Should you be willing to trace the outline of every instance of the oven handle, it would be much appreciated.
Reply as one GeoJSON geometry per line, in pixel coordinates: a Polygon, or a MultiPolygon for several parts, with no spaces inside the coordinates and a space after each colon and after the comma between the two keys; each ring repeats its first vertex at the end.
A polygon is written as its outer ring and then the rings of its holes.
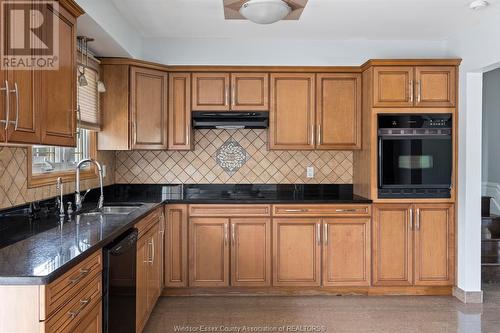
{"type": "Polygon", "coordinates": [[[382,144],[383,138],[381,137],[379,137],[378,148],[378,188],[381,188],[382,184],[382,171],[383,173],[382,167],[383,163],[382,158],[382,144]]]}

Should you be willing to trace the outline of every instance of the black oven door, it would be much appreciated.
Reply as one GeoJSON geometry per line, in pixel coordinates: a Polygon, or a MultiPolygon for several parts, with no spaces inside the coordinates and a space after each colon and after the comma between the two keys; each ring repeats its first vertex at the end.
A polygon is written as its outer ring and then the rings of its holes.
{"type": "Polygon", "coordinates": [[[415,189],[424,188],[439,189],[450,188],[451,184],[452,170],[452,143],[451,136],[429,136],[425,137],[407,136],[383,136],[379,137],[379,188],[384,189],[415,189]]]}

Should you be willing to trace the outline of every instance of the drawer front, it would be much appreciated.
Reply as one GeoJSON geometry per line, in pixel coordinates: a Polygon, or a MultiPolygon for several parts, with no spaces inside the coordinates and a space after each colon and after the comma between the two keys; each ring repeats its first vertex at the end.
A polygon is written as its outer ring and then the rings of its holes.
{"type": "Polygon", "coordinates": [[[100,275],[102,271],[102,255],[101,251],[98,251],[86,259],[81,263],[73,268],[55,281],[46,287],[46,294],[47,318],[59,308],[74,298],[74,296],[78,293],[98,274],[100,275]]]}
{"type": "Polygon", "coordinates": [[[332,205],[328,204],[324,205],[317,204],[319,205],[273,205],[273,215],[280,217],[307,216],[319,217],[340,216],[353,216],[357,217],[362,216],[371,216],[371,205],[368,204],[364,205],[349,204],[341,205],[332,205]]]}
{"type": "Polygon", "coordinates": [[[101,302],[102,292],[102,284],[101,275],[99,274],[89,283],[82,290],[57,312],[45,322],[45,332],[49,333],[58,332],[73,332],[76,325],[77,325],[90,314],[95,306],[101,302]]]}
{"type": "Polygon", "coordinates": [[[208,216],[219,217],[244,217],[267,216],[271,216],[271,209],[270,205],[257,205],[259,204],[251,205],[240,205],[226,204],[222,205],[216,204],[196,204],[189,206],[189,215],[192,217],[208,216]]]}
{"type": "Polygon", "coordinates": [[[155,210],[151,213],[145,217],[139,222],[134,226],[138,229],[138,237],[140,238],[145,235],[150,228],[156,223],[158,223],[160,218],[160,211],[162,208],[155,210]]]}

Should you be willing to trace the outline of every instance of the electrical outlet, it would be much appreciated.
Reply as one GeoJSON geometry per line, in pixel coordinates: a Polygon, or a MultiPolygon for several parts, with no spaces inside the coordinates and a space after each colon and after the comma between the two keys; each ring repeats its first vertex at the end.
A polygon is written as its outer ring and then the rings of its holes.
{"type": "Polygon", "coordinates": [[[103,177],[104,179],[107,175],[107,167],[106,165],[102,165],[102,169],[103,177]]]}
{"type": "Polygon", "coordinates": [[[307,167],[306,172],[306,177],[309,178],[314,178],[314,167],[310,166],[312,167],[307,167]]]}

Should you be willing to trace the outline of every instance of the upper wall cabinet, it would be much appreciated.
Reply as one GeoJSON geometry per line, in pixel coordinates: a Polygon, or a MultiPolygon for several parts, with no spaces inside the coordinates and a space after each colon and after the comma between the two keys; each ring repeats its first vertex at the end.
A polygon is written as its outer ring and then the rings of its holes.
{"type": "Polygon", "coordinates": [[[168,74],[161,70],[136,66],[130,66],[126,64],[108,64],[104,61],[101,65],[102,79],[106,86],[106,93],[102,95],[101,105],[102,109],[102,130],[98,135],[98,149],[102,150],[159,149],[168,149],[168,74]]]}
{"type": "Polygon", "coordinates": [[[316,149],[357,149],[361,147],[361,74],[317,74],[316,113],[316,149]]]}
{"type": "Polygon", "coordinates": [[[454,107],[456,96],[456,67],[452,66],[379,66],[374,67],[373,96],[373,107],[454,107]]]}
{"type": "Polygon", "coordinates": [[[271,94],[270,117],[269,140],[269,148],[277,150],[312,150],[315,146],[314,134],[315,120],[315,75],[306,73],[273,73],[271,76],[271,94]]]}
{"type": "MultiPolygon", "coordinates": [[[[34,69],[26,70],[14,69],[0,70],[0,141],[5,143],[26,144],[42,144],[62,146],[76,146],[76,140],[76,18],[84,12],[72,1],[61,1],[57,11],[51,5],[44,8],[45,15],[52,15],[56,18],[59,29],[59,39],[58,70],[44,70],[34,69]]],[[[22,27],[22,23],[11,22],[9,26],[15,29],[22,27]]],[[[22,32],[11,31],[11,34],[17,34],[22,32]]]]}
{"type": "Polygon", "coordinates": [[[191,114],[190,100],[191,96],[191,73],[171,73],[169,76],[169,95],[168,99],[169,103],[168,114],[168,150],[190,150],[192,147],[191,114]]]}
{"type": "Polygon", "coordinates": [[[265,111],[269,110],[269,82],[267,73],[193,73],[192,78],[192,109],[195,111],[265,111]]]}

